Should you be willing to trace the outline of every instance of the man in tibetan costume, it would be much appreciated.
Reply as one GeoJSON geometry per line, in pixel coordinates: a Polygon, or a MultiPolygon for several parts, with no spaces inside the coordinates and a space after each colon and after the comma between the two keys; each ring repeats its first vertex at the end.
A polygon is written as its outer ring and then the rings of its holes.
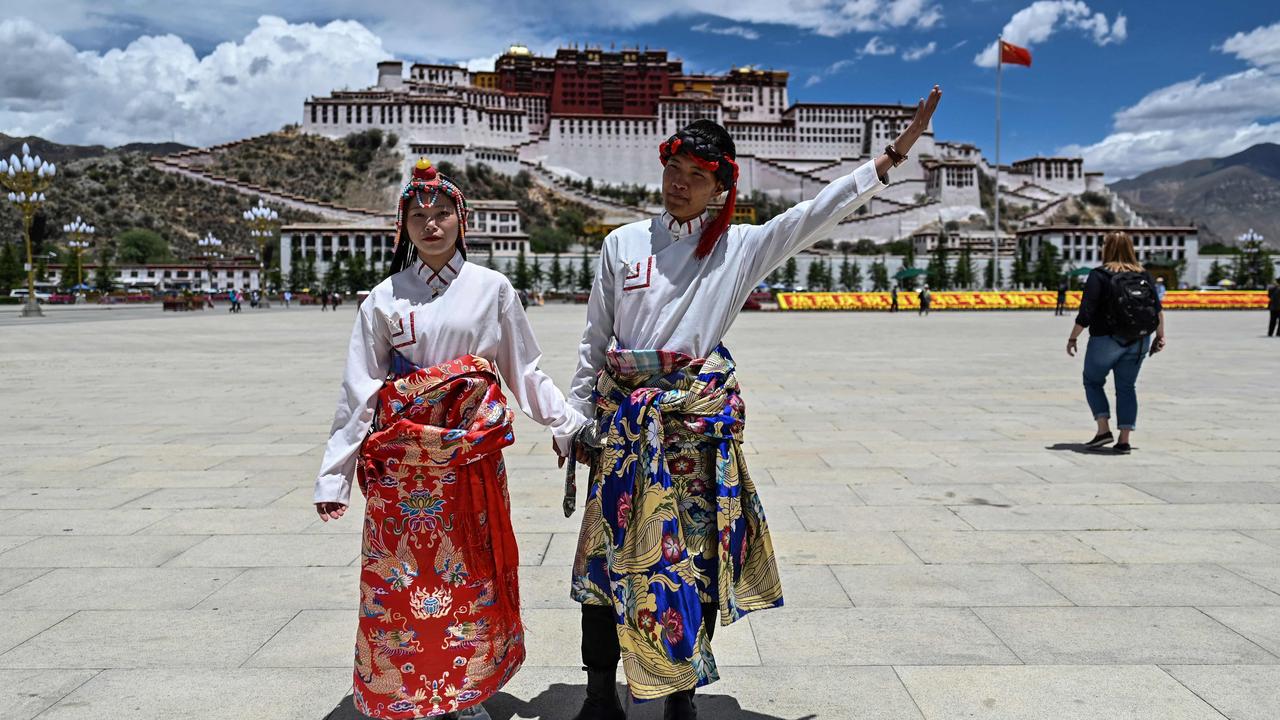
{"type": "Polygon", "coordinates": [[[613,685],[620,658],[631,696],[638,701],[665,698],[665,719],[695,719],[694,690],[719,679],[710,643],[716,620],[726,626],[750,612],[782,606],[783,598],[766,519],[740,448],[746,414],[731,355],[721,342],[755,285],[791,256],[830,235],[834,226],[886,186],[890,169],[904,161],[914,142],[927,128],[942,92],[936,87],[918,105],[912,122],[881,154],[763,225],[731,225],[738,178],[735,145],[727,130],[709,120],[697,120],[661,144],[663,215],[618,228],[605,238],[569,402],[597,422],[579,435],[577,446],[592,468],[570,595],[582,605],[582,655],[588,675],[587,697],[576,720],[621,720],[625,715],[613,685]],[[723,209],[712,219],[706,210],[712,198],[727,192],[723,209]]]}

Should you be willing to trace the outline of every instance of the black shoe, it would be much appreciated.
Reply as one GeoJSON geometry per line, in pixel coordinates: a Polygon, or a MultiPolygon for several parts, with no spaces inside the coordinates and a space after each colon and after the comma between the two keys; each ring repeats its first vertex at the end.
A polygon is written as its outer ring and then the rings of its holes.
{"type": "Polygon", "coordinates": [[[1119,454],[1126,455],[1131,453],[1131,445],[1128,443],[1117,443],[1112,449],[1114,453],[1119,454]]]}
{"type": "Polygon", "coordinates": [[[1099,433],[1091,440],[1085,444],[1085,447],[1091,449],[1099,449],[1109,444],[1113,441],[1114,437],[1112,433],[1109,431],[1104,433],[1099,433]]]}
{"type": "Polygon", "coordinates": [[[697,714],[694,698],[695,690],[692,689],[671,694],[666,697],[664,707],[663,720],[696,720],[697,714]]]}
{"type": "Polygon", "coordinates": [[[587,696],[579,712],[573,720],[626,720],[626,714],[617,695],[614,670],[607,671],[588,669],[587,696]]]}

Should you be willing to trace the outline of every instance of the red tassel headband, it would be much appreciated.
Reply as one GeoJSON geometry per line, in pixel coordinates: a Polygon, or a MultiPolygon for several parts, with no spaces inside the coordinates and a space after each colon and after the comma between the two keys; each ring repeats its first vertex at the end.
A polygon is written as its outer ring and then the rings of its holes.
{"type": "Polygon", "coordinates": [[[728,194],[725,204],[714,220],[703,227],[695,252],[695,257],[701,259],[710,255],[716,243],[726,230],[733,216],[736,204],[736,186],[739,176],[739,167],[733,158],[695,137],[682,132],[671,137],[659,146],[660,163],[665,167],[673,156],[682,151],[701,168],[713,174],[728,194]]]}

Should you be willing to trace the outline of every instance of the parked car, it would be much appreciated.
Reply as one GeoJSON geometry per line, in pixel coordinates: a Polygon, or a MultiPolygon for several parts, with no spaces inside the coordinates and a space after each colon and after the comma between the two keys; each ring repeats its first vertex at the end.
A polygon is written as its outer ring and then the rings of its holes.
{"type": "MultiPolygon", "coordinates": [[[[27,298],[28,290],[25,288],[16,288],[11,290],[10,297],[25,299],[27,298]]],[[[35,292],[35,296],[38,302],[46,302],[51,298],[52,294],[48,292],[37,289],[35,292]]]]}

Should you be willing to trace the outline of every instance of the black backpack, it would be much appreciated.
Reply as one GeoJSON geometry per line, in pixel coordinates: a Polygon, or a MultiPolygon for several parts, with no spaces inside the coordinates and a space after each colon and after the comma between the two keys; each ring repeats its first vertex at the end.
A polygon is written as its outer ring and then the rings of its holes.
{"type": "Polygon", "coordinates": [[[1122,338],[1130,343],[1153,333],[1159,328],[1159,304],[1157,292],[1146,273],[1125,271],[1127,272],[1108,273],[1108,316],[1115,336],[1122,338]]]}

